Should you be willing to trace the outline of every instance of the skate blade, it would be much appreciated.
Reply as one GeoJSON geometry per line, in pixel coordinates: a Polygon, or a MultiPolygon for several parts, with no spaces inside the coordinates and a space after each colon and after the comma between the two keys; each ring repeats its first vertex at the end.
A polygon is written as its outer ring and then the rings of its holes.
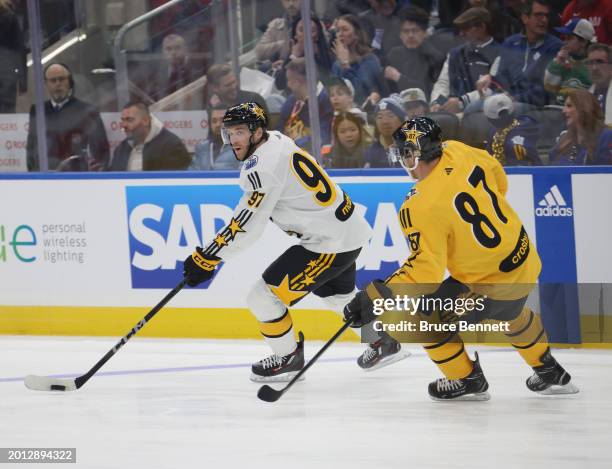
{"type": "MultiPolygon", "coordinates": [[[[289,372],[274,376],[265,377],[257,375],[253,373],[251,375],[250,380],[257,383],[279,383],[288,382],[300,371],[292,371],[294,372],[289,372]]],[[[303,374],[297,381],[302,381],[306,378],[303,374]]]]}
{"type": "Polygon", "coordinates": [[[362,368],[366,372],[371,372],[392,364],[402,360],[410,356],[412,354],[408,351],[403,351],[401,350],[395,354],[385,358],[380,361],[375,365],[369,368],[362,368]]]}
{"type": "Polygon", "coordinates": [[[554,385],[542,391],[536,391],[538,394],[546,396],[556,395],[560,395],[577,394],[580,389],[571,382],[564,385],[554,385]]]}
{"type": "Polygon", "coordinates": [[[454,398],[446,399],[437,398],[430,395],[431,399],[436,402],[445,402],[468,401],[486,401],[490,400],[490,395],[487,391],[479,393],[472,394],[468,394],[454,398]]]}

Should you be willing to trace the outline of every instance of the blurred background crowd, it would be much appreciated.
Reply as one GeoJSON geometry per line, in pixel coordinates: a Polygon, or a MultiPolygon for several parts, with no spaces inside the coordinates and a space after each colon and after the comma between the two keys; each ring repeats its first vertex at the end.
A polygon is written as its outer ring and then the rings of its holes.
{"type": "MultiPolygon", "coordinates": [[[[220,136],[221,118],[228,107],[244,101],[258,101],[268,112],[270,127],[286,133],[329,168],[383,168],[392,166],[388,151],[394,130],[407,118],[426,114],[441,124],[445,139],[455,139],[487,150],[504,165],[612,165],[612,113],[610,47],[612,43],[612,0],[327,0],[285,0],[40,0],[0,0],[0,116],[27,115],[27,170],[41,170],[41,147],[45,153],[48,169],[76,171],[223,170],[239,168],[230,148],[224,146],[220,136]],[[189,142],[163,116],[192,115],[202,115],[200,129],[190,127],[195,138],[189,142]],[[40,42],[41,61],[38,78],[31,48],[40,42]],[[309,7],[311,24],[305,25],[301,13],[309,7]],[[116,142],[109,138],[110,130],[124,132],[116,142]],[[42,147],[37,136],[41,128],[47,134],[42,147]],[[106,112],[117,115],[110,124],[103,118],[106,112]],[[36,109],[44,118],[37,126],[36,109]],[[306,54],[311,40],[313,56],[306,54]]],[[[1,131],[13,129],[6,118],[0,121],[1,131]]]]}

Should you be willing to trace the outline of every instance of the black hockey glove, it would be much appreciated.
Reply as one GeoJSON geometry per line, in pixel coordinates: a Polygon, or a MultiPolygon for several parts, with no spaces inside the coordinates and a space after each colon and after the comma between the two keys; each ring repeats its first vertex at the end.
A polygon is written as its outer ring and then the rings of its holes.
{"type": "Polygon", "coordinates": [[[203,254],[201,247],[197,247],[195,252],[184,260],[184,270],[183,274],[188,286],[194,287],[210,279],[214,274],[216,267],[222,260],[216,256],[208,257],[203,254]]]}
{"type": "Polygon", "coordinates": [[[343,312],[345,321],[352,322],[351,327],[355,328],[359,328],[373,321],[377,316],[374,312],[374,305],[373,300],[380,299],[392,298],[392,292],[382,280],[375,280],[367,286],[365,290],[359,291],[355,296],[344,308],[343,312]]]}

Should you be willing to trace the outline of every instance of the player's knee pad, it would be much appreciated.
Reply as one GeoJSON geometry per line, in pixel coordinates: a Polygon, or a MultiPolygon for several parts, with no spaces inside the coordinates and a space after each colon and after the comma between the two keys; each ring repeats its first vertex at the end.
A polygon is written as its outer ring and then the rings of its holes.
{"type": "Polygon", "coordinates": [[[355,295],[359,290],[355,288],[352,292],[345,294],[338,294],[331,296],[321,298],[327,306],[327,307],[336,312],[342,313],[345,305],[352,300],[355,295]]]}
{"type": "Polygon", "coordinates": [[[283,316],[286,311],[286,307],[282,302],[269,288],[263,279],[261,277],[253,286],[247,296],[247,305],[259,322],[266,322],[273,321],[283,316]]]}

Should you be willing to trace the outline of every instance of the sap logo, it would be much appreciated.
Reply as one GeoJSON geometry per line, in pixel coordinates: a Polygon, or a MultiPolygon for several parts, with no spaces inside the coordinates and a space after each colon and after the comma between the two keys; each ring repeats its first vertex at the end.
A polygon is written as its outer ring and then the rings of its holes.
{"type": "MultiPolygon", "coordinates": [[[[240,198],[242,193],[238,185],[138,186],[126,186],[126,202],[129,236],[129,260],[132,288],[172,288],[182,278],[183,260],[191,254],[196,246],[202,246],[213,239],[217,231],[229,223],[235,206],[240,198]]],[[[207,288],[207,282],[201,288],[207,288]]]]}
{"type": "Polygon", "coordinates": [[[204,240],[210,240],[214,238],[216,231],[216,221],[221,220],[223,225],[230,222],[233,211],[229,206],[214,204],[200,204],[199,209],[200,229],[197,228],[189,204],[174,204],[168,217],[164,208],[153,204],[142,204],[135,207],[129,214],[129,232],[135,242],[131,262],[132,266],[140,270],[151,271],[159,269],[166,270],[176,270],[178,261],[183,261],[193,250],[197,246],[202,246],[204,240]]]}
{"type": "Polygon", "coordinates": [[[398,221],[397,207],[400,203],[388,202],[379,202],[368,207],[356,203],[356,212],[364,214],[372,228],[372,236],[369,243],[364,248],[357,261],[357,285],[362,289],[373,280],[387,277],[397,270],[410,254],[409,246],[398,221]]]}
{"type": "Polygon", "coordinates": [[[37,246],[37,239],[36,234],[30,225],[19,225],[11,232],[4,225],[0,225],[0,261],[7,262],[8,253],[12,252],[15,258],[20,261],[26,263],[35,262],[36,256],[32,254],[32,248],[37,246]]]}
{"type": "Polygon", "coordinates": [[[403,234],[401,227],[398,221],[397,209],[396,204],[389,202],[382,202],[368,209],[365,205],[355,204],[357,212],[367,216],[372,227],[372,236],[368,245],[363,251],[357,262],[357,268],[371,271],[380,272],[384,264],[388,263],[392,264],[396,267],[400,265],[410,254],[407,241],[403,234]],[[367,211],[373,211],[368,218],[367,211]]]}
{"type": "Polygon", "coordinates": [[[542,217],[569,217],[573,216],[573,209],[568,206],[557,185],[553,185],[538,204],[538,206],[535,211],[536,215],[542,217]]]}

